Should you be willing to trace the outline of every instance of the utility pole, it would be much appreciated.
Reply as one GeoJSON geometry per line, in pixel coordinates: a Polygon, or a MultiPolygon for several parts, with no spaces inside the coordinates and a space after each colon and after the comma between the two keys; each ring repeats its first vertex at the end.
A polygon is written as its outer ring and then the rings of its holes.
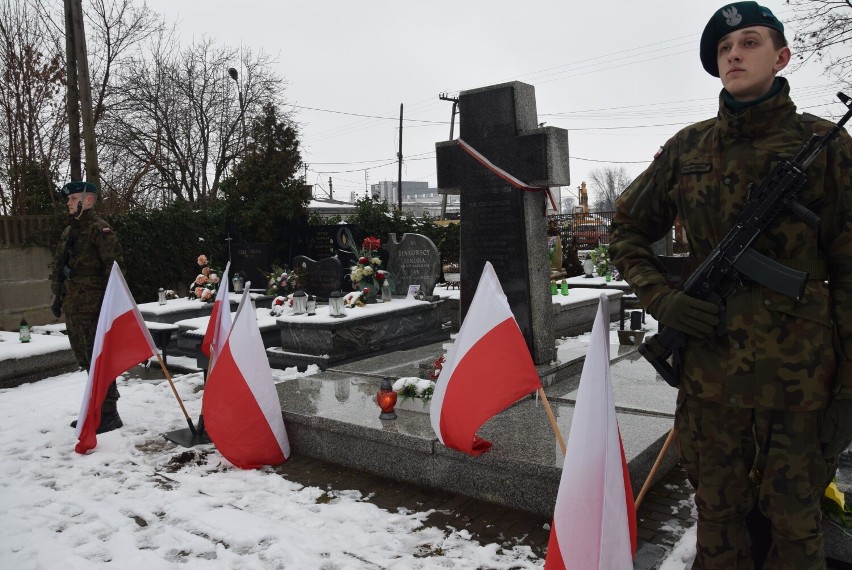
{"type": "Polygon", "coordinates": [[[66,40],[66,50],[71,50],[65,56],[69,63],[68,74],[69,132],[72,181],[76,173],[77,180],[82,178],[79,166],[80,152],[79,126],[80,116],[82,116],[82,129],[85,154],[86,180],[94,184],[100,189],[100,182],[91,95],[91,88],[85,36],[81,0],[64,0],[66,37],[70,31],[72,38],[66,40]],[[74,105],[70,102],[72,97],[79,102],[79,114],[75,113],[74,105]],[[76,171],[73,160],[75,154],[78,164],[76,171]],[[77,149],[73,149],[76,140],[77,149]],[[69,64],[73,58],[74,65],[69,64]]]}
{"type": "Polygon", "coordinates": [[[330,176],[328,181],[329,185],[329,198],[330,200],[333,199],[333,182],[331,177],[330,176]]]}
{"type": "Polygon", "coordinates": [[[402,212],[402,158],[403,160],[402,147],[403,121],[403,105],[401,102],[400,107],[399,139],[398,166],[398,186],[397,190],[398,202],[398,209],[401,214],[402,212]]]}
{"type": "MultiPolygon", "coordinates": [[[[452,141],[454,138],[454,128],[455,118],[456,117],[459,98],[448,97],[446,93],[439,94],[439,100],[452,101],[452,108],[450,132],[448,140],[452,141]]],[[[445,192],[442,196],[441,210],[439,219],[444,220],[446,215],[447,195],[445,192]]]]}
{"type": "Polygon", "coordinates": [[[66,42],[67,90],[67,110],[69,125],[69,157],[70,177],[72,181],[82,181],[82,167],[80,131],[80,121],[79,92],[77,88],[77,71],[74,42],[73,19],[71,4],[71,0],[64,0],[66,42]]]}

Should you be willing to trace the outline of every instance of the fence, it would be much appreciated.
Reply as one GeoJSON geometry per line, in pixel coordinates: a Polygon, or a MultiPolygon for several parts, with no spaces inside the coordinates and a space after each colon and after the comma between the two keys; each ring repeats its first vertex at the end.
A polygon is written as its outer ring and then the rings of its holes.
{"type": "MultiPolygon", "coordinates": [[[[572,246],[578,250],[593,249],[599,245],[609,245],[610,239],[610,232],[614,215],[613,211],[571,214],[559,214],[549,216],[549,220],[558,227],[560,236],[564,247],[572,246]]],[[[673,254],[679,254],[688,253],[689,249],[687,243],[683,227],[678,217],[675,221],[672,231],[673,254]]]]}
{"type": "Polygon", "coordinates": [[[569,214],[558,214],[549,216],[550,221],[557,226],[564,247],[573,246],[576,250],[593,249],[601,244],[608,245],[610,238],[610,230],[614,213],[610,211],[601,212],[569,214]]]}
{"type": "Polygon", "coordinates": [[[0,216],[0,247],[20,246],[36,244],[41,245],[48,245],[51,241],[51,236],[55,229],[57,222],[56,216],[46,215],[26,215],[24,216],[0,216]]]}

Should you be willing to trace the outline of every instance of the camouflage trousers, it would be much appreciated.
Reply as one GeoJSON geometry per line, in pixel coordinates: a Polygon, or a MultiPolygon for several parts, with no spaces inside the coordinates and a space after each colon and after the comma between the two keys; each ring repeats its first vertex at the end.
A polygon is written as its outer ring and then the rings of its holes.
{"type": "Polygon", "coordinates": [[[820,500],[836,469],[836,462],[823,459],[818,435],[824,412],[797,412],[729,407],[688,396],[681,390],[678,397],[675,425],[678,431],[679,451],[689,479],[695,490],[695,503],[698,511],[697,551],[693,569],[752,570],[754,566],[745,519],[756,505],[771,524],[771,546],[763,566],[765,570],[804,570],[825,568],[820,500]]]}
{"type": "MultiPolygon", "coordinates": [[[[66,330],[72,350],[79,366],[88,372],[91,362],[99,313],[78,313],[66,313],[66,330]]],[[[114,412],[116,408],[116,402],[120,396],[114,380],[108,388],[102,408],[102,412],[114,412]]]]}

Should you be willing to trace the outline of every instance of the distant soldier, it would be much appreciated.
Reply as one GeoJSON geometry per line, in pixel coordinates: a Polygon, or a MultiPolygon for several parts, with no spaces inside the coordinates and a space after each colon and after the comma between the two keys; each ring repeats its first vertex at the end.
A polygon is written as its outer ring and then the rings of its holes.
{"type": "MultiPolygon", "coordinates": [[[[88,371],[91,364],[95,336],[102,302],[113,262],[123,263],[120,244],[114,231],[93,209],[97,199],[98,189],[95,185],[87,182],[70,182],[62,188],[62,195],[66,197],[71,223],[63,232],[55,257],[51,279],[51,288],[55,297],[53,311],[57,319],[64,311],[68,337],[76,359],[80,367],[88,371]]],[[[103,433],[122,427],[123,423],[117,411],[118,390],[114,381],[108,388],[102,408],[101,421],[96,433],[103,433]]],[[[71,427],[77,427],[75,419],[71,427]]]]}
{"type": "Polygon", "coordinates": [[[700,44],[700,59],[705,70],[722,81],[717,116],[682,129],[665,144],[649,167],[617,200],[610,255],[647,310],[662,324],[690,335],[686,346],[676,354],[674,365],[680,381],[675,418],[681,457],[694,492],[698,514],[695,568],[700,569],[787,569],[821,569],[825,567],[820,500],[836,468],[838,455],[852,440],[852,142],[844,130],[808,168],[808,182],[798,199],[821,218],[816,228],[786,210],[753,243],[754,249],[779,263],[809,274],[803,297],[796,299],[746,279],[732,282],[722,307],[668,287],[663,266],[650,245],[670,233],[675,217],[681,219],[695,265],[701,263],[729,231],[742,210],[752,184],[758,184],[780,159],[791,159],[812,133],[826,134],[834,125],[812,115],[797,113],[787,80],[776,76],[791,61],[783,26],[770,10],[753,2],[734,2],[716,11],[705,27],[700,44]],[[746,517],[759,511],[771,523],[771,543],[766,555],[753,556],[746,517]]]}

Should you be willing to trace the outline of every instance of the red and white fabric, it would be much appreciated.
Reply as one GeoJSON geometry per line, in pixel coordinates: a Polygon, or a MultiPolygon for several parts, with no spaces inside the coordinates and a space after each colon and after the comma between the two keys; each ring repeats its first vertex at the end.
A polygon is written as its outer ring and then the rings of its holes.
{"type": "Polygon", "coordinates": [[[602,294],[583,368],[568,440],[545,564],[545,570],[632,570],[636,544],[636,518],[630,479],[617,422],[610,374],[608,297],[602,294]]]}
{"type": "Polygon", "coordinates": [[[247,283],[229,334],[207,379],[202,401],[202,409],[207,433],[222,455],[237,467],[250,469],[283,463],[290,456],[290,448],[277,393],[254,311],[248,296],[250,284],[247,283]]]}
{"type": "Polygon", "coordinates": [[[460,330],[437,380],[430,406],[430,415],[432,426],[439,440],[446,446],[471,455],[478,455],[491,448],[491,443],[476,435],[476,431],[488,420],[518,400],[541,387],[540,381],[524,337],[516,321],[491,263],[486,262],[475,294],[460,330]]]}
{"type": "Polygon", "coordinates": [[[97,325],[88,378],[76,426],[76,435],[79,440],[74,449],[78,453],[85,453],[97,445],[96,431],[101,421],[101,408],[108,388],[119,374],[157,354],[157,349],[126,283],[118,264],[114,262],[107,285],[97,325]]]}
{"type": "Polygon", "coordinates": [[[232,325],[229,296],[229,272],[230,262],[228,262],[222,276],[206,331],[201,346],[201,350],[210,360],[209,370],[212,368],[232,325]]]}

